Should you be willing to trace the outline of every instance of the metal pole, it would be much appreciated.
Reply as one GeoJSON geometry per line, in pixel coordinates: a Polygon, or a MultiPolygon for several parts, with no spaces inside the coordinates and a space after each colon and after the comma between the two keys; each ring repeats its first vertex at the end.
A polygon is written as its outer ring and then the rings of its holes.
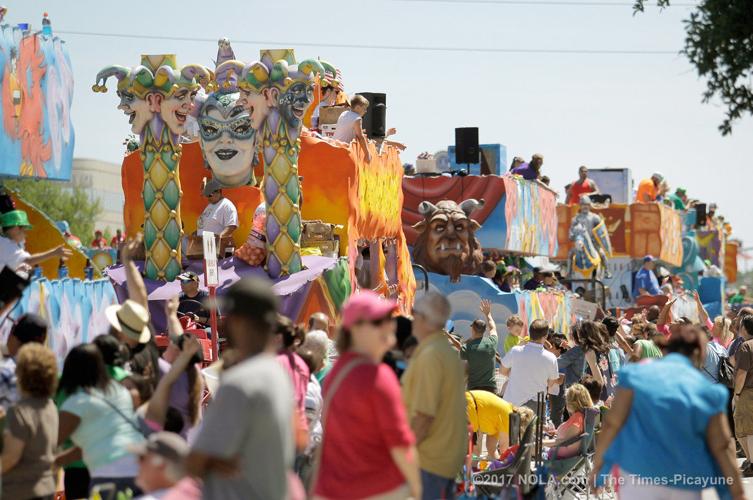
{"type": "Polygon", "coordinates": [[[219,344],[217,322],[216,288],[216,286],[209,286],[209,294],[211,306],[210,313],[210,323],[212,343],[212,361],[217,361],[219,354],[218,350],[219,344]]]}

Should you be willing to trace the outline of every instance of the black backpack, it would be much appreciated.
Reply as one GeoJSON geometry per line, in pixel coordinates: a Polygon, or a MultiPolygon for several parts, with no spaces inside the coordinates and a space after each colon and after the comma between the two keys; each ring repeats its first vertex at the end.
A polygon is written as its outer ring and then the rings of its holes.
{"type": "MultiPolygon", "coordinates": [[[[718,367],[718,377],[715,378],[717,382],[729,388],[734,388],[734,377],[735,369],[731,363],[728,356],[724,356],[719,358],[718,367]]],[[[713,376],[704,366],[703,370],[713,378],[713,376]]]]}
{"type": "Polygon", "coordinates": [[[719,383],[724,385],[729,388],[734,388],[734,381],[735,369],[731,363],[729,357],[721,357],[719,361],[718,368],[718,374],[719,372],[718,381],[719,383]]]}

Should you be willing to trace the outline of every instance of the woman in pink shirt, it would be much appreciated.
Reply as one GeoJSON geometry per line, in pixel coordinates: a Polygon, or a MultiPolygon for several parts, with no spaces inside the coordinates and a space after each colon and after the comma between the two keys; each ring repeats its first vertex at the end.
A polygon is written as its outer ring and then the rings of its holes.
{"type": "Polygon", "coordinates": [[[314,499],[364,499],[376,497],[383,499],[421,498],[421,487],[414,436],[409,426],[398,380],[393,371],[381,361],[385,353],[394,345],[396,324],[392,316],[396,306],[393,301],[386,301],[372,291],[363,291],[350,297],[343,309],[342,327],[338,344],[340,356],[327,377],[323,392],[324,402],[322,416],[323,435],[319,468],[314,477],[314,499]]]}
{"type": "Polygon", "coordinates": [[[310,371],[307,364],[295,351],[295,345],[298,334],[296,325],[287,317],[279,315],[275,331],[275,340],[277,344],[277,360],[290,376],[295,398],[295,408],[298,425],[296,429],[296,444],[300,452],[308,445],[308,425],[305,412],[305,399],[310,375],[310,371]]]}

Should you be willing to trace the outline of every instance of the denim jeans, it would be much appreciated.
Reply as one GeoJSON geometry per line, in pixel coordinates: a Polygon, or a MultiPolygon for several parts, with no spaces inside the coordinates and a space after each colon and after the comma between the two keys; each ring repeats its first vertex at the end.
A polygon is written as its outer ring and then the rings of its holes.
{"type": "Polygon", "coordinates": [[[564,413],[565,409],[565,397],[558,395],[553,395],[549,394],[550,413],[550,417],[554,426],[557,427],[563,422],[564,413]]]}
{"type": "Polygon", "coordinates": [[[454,478],[447,478],[433,474],[422,469],[421,471],[422,491],[422,500],[454,500],[455,496],[455,482],[454,478]]]}

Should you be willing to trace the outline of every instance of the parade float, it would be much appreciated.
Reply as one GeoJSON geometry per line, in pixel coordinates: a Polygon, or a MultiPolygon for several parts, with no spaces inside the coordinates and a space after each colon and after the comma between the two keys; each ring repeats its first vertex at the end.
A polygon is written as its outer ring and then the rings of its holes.
{"type": "MultiPolygon", "coordinates": [[[[667,273],[680,278],[678,284],[685,290],[698,292],[702,302],[712,317],[721,314],[724,309],[724,290],[726,283],[735,281],[737,272],[736,257],[737,243],[728,240],[730,229],[709,224],[698,225],[696,210],[677,210],[663,203],[634,203],[630,204],[594,204],[590,210],[602,218],[610,241],[611,254],[608,263],[608,275],[600,277],[605,287],[607,309],[629,309],[634,307],[633,290],[635,273],[640,267],[642,258],[649,254],[654,256],[667,273]]],[[[574,246],[573,229],[581,210],[580,206],[559,204],[557,208],[558,216],[558,236],[559,250],[555,259],[567,262],[572,258],[574,246]]],[[[673,307],[675,317],[686,316],[696,318],[695,302],[690,296],[680,296],[673,307]]],[[[583,279],[592,276],[593,267],[576,266],[578,276],[583,279]]]]}
{"type": "MultiPolygon", "coordinates": [[[[360,147],[321,139],[303,128],[302,120],[315,98],[313,88],[324,76],[323,66],[316,60],[296,61],[292,49],[262,50],[258,61],[247,63],[237,60],[228,39],[221,39],[214,70],[195,65],[179,68],[172,55],[144,56],[137,67],[110,66],[99,72],[92,90],[106,93],[108,77],[116,78],[119,107],[129,118],[133,133],[140,135],[138,150],[125,155],[122,167],[125,233],[130,238],[143,231],[145,239],[143,270],[155,325],[161,329],[163,302],[181,292],[175,277],[183,267],[204,275],[203,254],[195,251],[197,222],[207,202],[201,191],[209,179],[216,179],[238,212],[238,227],[226,241],[219,241],[219,295],[233,283],[245,276],[268,276],[282,302],[282,312],[297,322],[320,310],[336,318],[340,304],[358,287],[357,272],[364,264],[358,252],[365,247],[373,248],[368,265],[373,271],[370,287],[397,299],[403,310],[409,311],[415,287],[408,250],[400,221],[402,167],[397,150],[387,145],[378,150],[370,143],[372,161],[367,163],[360,147]],[[198,138],[191,138],[185,127],[190,118],[197,120],[198,138]],[[330,228],[324,237],[316,230],[330,228]]],[[[120,298],[126,297],[125,271],[117,266],[107,270],[120,298]]]]}
{"type": "MultiPolygon", "coordinates": [[[[36,31],[27,23],[13,25],[3,22],[4,9],[0,14],[0,91],[2,98],[0,111],[0,178],[23,178],[68,181],[71,177],[74,141],[74,131],[70,116],[73,94],[73,76],[70,59],[64,41],[53,34],[51,22],[45,13],[40,31],[36,31]]],[[[47,215],[27,202],[17,192],[8,192],[15,209],[25,212],[31,227],[26,230],[25,250],[33,255],[61,245],[67,246],[73,253],[64,261],[53,259],[47,260],[31,273],[32,280],[20,299],[0,324],[0,332],[4,341],[14,320],[27,312],[38,313],[49,322],[48,344],[61,362],[72,346],[88,341],[107,330],[104,309],[118,301],[109,279],[85,279],[87,254],[71,241],[47,215]]]]}
{"type": "Polygon", "coordinates": [[[456,334],[469,336],[471,322],[479,317],[479,305],[481,298],[492,301],[492,313],[500,333],[501,346],[507,333],[506,320],[511,315],[518,314],[526,325],[536,319],[546,319],[556,331],[568,333],[575,317],[574,296],[563,291],[523,291],[503,292],[489,279],[478,275],[484,251],[532,257],[536,256],[553,257],[558,253],[556,194],[542,184],[513,176],[471,176],[406,176],[402,182],[403,198],[402,221],[408,244],[412,247],[414,261],[426,269],[429,289],[438,291],[449,298],[453,306],[452,317],[456,334]]]}

